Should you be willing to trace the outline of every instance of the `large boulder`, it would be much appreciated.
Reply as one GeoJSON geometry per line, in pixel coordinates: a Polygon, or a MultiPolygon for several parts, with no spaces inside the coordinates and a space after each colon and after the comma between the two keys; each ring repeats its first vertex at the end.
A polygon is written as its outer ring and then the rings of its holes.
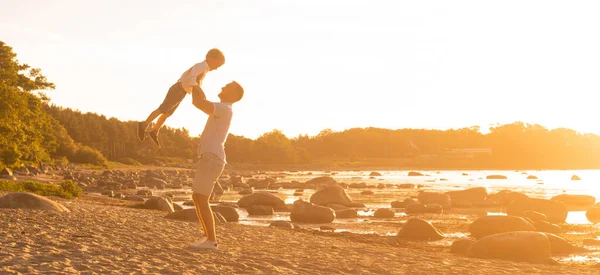
{"type": "Polygon", "coordinates": [[[548,261],[551,256],[551,245],[549,239],[546,234],[540,232],[524,231],[518,232],[510,232],[491,235],[482,238],[471,245],[467,255],[470,257],[499,259],[517,261],[522,261],[534,263],[542,263],[548,261]]]}
{"type": "Polygon", "coordinates": [[[596,197],[589,195],[580,195],[563,194],[552,197],[550,200],[557,201],[564,203],[570,211],[585,210],[589,209],[589,208],[593,207],[596,202],[596,197]]]}
{"type": "Polygon", "coordinates": [[[523,218],[515,216],[484,216],[486,217],[481,217],[476,220],[470,225],[469,230],[472,236],[477,239],[490,235],[501,233],[509,232],[522,231],[536,231],[536,229],[533,225],[523,218]]]}
{"type": "MultiPolygon", "coordinates": [[[[190,208],[190,209],[179,210],[174,212],[172,212],[166,215],[165,218],[183,221],[190,221],[199,222],[199,220],[195,209],[194,208],[190,208]]],[[[217,212],[213,212],[213,217],[216,223],[217,222],[226,222],[227,220],[221,214],[217,212]]]]}
{"type": "Polygon", "coordinates": [[[342,187],[335,185],[333,185],[320,190],[314,193],[310,198],[310,202],[318,205],[325,206],[331,204],[335,204],[347,206],[352,203],[352,200],[342,187]]]}
{"type": "Polygon", "coordinates": [[[61,204],[44,197],[32,193],[20,192],[10,193],[0,198],[0,208],[10,208],[15,209],[19,208],[30,209],[35,209],[52,211],[63,212],[69,212],[71,211],[61,204]]]}
{"type": "Polygon", "coordinates": [[[493,201],[502,205],[507,205],[511,203],[512,201],[520,199],[524,199],[528,198],[528,196],[522,193],[510,191],[511,190],[502,190],[498,192],[493,194],[489,194],[487,198],[487,200],[493,201]]]}
{"type": "Polygon", "coordinates": [[[397,235],[397,238],[403,240],[426,241],[431,241],[440,240],[444,238],[443,234],[436,228],[428,222],[420,219],[412,218],[405,222],[401,229],[397,235]]]}
{"type": "Polygon", "coordinates": [[[453,207],[456,202],[469,202],[473,203],[477,202],[481,202],[485,200],[487,196],[487,192],[486,188],[482,187],[477,187],[464,190],[451,191],[444,193],[450,196],[453,207]]]}
{"type": "Polygon", "coordinates": [[[331,177],[327,176],[323,176],[321,177],[317,177],[309,180],[304,184],[306,184],[327,185],[332,184],[332,185],[337,183],[337,181],[331,177]]]}
{"type": "Polygon", "coordinates": [[[525,199],[520,199],[512,201],[507,207],[507,214],[517,216],[526,216],[525,213],[528,210],[539,212],[545,214],[550,222],[562,223],[565,222],[568,212],[567,208],[563,202],[544,199],[530,198],[525,199]]]}
{"type": "Polygon", "coordinates": [[[227,222],[237,222],[239,219],[239,215],[235,208],[231,206],[227,205],[218,205],[211,207],[213,211],[219,213],[224,217],[227,222]]]}
{"type": "Polygon", "coordinates": [[[164,211],[171,213],[175,211],[173,205],[172,201],[168,198],[162,197],[152,197],[144,203],[144,207],[142,208],[149,209],[153,209],[157,210],[164,211]]]}
{"type": "Polygon", "coordinates": [[[588,220],[589,221],[593,223],[599,223],[600,221],[600,207],[598,206],[594,206],[587,210],[585,215],[588,220]]]}
{"type": "Polygon", "coordinates": [[[418,199],[420,203],[425,205],[430,204],[437,204],[441,206],[445,209],[450,209],[451,207],[451,198],[449,195],[441,193],[433,192],[429,192],[423,191],[418,194],[418,199]]]}
{"type": "Polygon", "coordinates": [[[290,215],[291,222],[308,223],[313,223],[317,224],[322,223],[331,223],[336,218],[335,213],[333,209],[313,204],[302,200],[297,200],[299,201],[294,202],[290,215]]]}
{"type": "Polygon", "coordinates": [[[257,192],[252,194],[246,195],[240,199],[237,203],[239,207],[246,208],[255,205],[263,205],[270,206],[275,209],[279,209],[286,208],[285,202],[280,198],[272,193],[264,192],[257,192]]]}
{"type": "Polygon", "coordinates": [[[381,209],[377,209],[374,213],[374,217],[379,218],[394,218],[395,214],[391,209],[387,208],[379,208],[381,209]]]}
{"type": "Polygon", "coordinates": [[[0,179],[16,180],[16,177],[14,177],[12,170],[8,168],[2,168],[4,169],[0,170],[0,179]]]}

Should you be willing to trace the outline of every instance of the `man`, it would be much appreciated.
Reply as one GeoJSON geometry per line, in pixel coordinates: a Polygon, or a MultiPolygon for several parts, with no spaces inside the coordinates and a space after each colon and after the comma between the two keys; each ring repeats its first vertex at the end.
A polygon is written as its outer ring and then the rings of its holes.
{"type": "Polygon", "coordinates": [[[213,214],[209,204],[209,199],[214,187],[216,181],[220,176],[226,163],[226,158],[224,148],[225,141],[228,134],[232,116],[232,104],[240,100],[243,96],[244,90],[237,82],[233,81],[222,88],[219,94],[220,102],[213,102],[207,101],[204,93],[199,86],[193,86],[192,97],[193,104],[209,116],[201,136],[199,150],[199,159],[196,165],[195,177],[192,187],[193,194],[192,198],[194,202],[197,214],[204,231],[205,236],[201,237],[200,240],[191,244],[189,248],[198,249],[216,249],[218,245],[216,236],[215,225],[213,214]]]}

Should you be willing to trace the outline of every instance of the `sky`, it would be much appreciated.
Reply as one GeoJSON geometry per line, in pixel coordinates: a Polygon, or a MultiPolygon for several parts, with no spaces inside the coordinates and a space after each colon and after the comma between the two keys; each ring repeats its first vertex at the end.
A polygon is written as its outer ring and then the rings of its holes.
{"type": "MultiPolygon", "coordinates": [[[[234,116],[230,132],[252,138],[277,128],[289,137],[305,134],[314,135],[324,129],[341,130],[358,127],[449,129],[478,125],[485,129],[491,124],[519,121],[541,124],[549,128],[566,127],[582,132],[600,134],[596,97],[600,89],[600,1],[454,1],[252,0],[188,0],[168,1],[106,0],[100,1],[60,0],[48,1],[26,0],[0,0],[0,39],[13,48],[20,61],[39,68],[56,86],[56,90],[47,92],[54,104],[126,120],[143,120],[162,102],[170,86],[193,64],[202,61],[207,50],[216,47],[224,52],[227,64],[204,77],[203,88],[209,100],[216,101],[220,87],[234,79],[246,89],[244,99],[234,105],[234,116]]],[[[208,117],[193,106],[189,95],[165,124],[172,127],[185,127],[194,136],[201,132],[208,117]]]]}

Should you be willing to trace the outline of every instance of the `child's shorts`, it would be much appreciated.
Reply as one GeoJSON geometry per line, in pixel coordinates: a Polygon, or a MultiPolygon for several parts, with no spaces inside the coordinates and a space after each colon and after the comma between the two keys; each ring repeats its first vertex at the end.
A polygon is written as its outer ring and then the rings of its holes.
{"type": "Polygon", "coordinates": [[[178,82],[171,86],[163,102],[158,109],[161,113],[169,115],[169,116],[173,114],[179,105],[186,95],[186,91],[183,88],[181,83],[178,82]]]}

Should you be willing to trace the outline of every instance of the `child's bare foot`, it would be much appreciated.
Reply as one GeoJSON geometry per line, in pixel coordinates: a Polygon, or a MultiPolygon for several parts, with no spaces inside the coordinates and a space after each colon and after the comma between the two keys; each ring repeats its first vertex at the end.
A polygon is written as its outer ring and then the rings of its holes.
{"type": "Polygon", "coordinates": [[[137,129],[138,137],[140,141],[144,141],[145,140],[146,130],[148,125],[144,122],[138,122],[137,129]]]}
{"type": "Polygon", "coordinates": [[[158,130],[153,130],[149,132],[148,133],[148,134],[154,143],[160,148],[161,148],[158,138],[158,130]]]}

